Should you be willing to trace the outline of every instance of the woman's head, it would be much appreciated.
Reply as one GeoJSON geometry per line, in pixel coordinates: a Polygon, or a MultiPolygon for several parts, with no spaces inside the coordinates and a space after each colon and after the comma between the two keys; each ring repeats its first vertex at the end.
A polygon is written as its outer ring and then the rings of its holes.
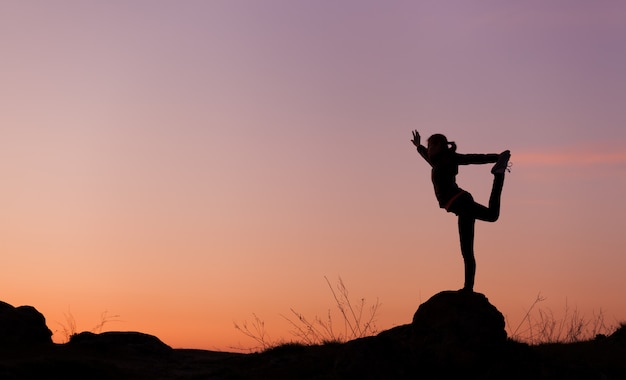
{"type": "Polygon", "coordinates": [[[434,134],[427,139],[428,144],[428,148],[427,146],[429,158],[433,158],[442,153],[451,151],[452,152],[456,152],[456,144],[453,142],[449,142],[446,137],[442,134],[434,134]]]}

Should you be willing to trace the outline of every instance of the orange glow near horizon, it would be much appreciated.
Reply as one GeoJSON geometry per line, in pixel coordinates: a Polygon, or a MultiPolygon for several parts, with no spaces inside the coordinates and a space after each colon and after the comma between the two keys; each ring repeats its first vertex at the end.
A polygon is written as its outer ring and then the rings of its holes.
{"type": "MultiPolygon", "coordinates": [[[[246,349],[256,344],[233,327],[259,316],[273,341],[293,339],[286,316],[293,309],[311,319],[337,309],[324,277],[334,284],[341,276],[354,301],[380,302],[376,324],[379,331],[410,322],[418,305],[440,291],[461,288],[463,273],[455,217],[437,207],[428,168],[410,142],[412,129],[420,130],[424,141],[431,133],[443,133],[457,143],[460,153],[497,153],[510,148],[513,166],[505,181],[501,218],[495,223],[476,224],[477,287],[506,317],[510,326],[517,326],[539,292],[547,299],[538,306],[560,312],[566,304],[589,316],[602,310],[609,326],[626,319],[623,234],[626,184],[626,118],[622,102],[626,98],[623,3],[535,4],[506,1],[496,3],[350,1],[338,3],[268,1],[174,3],[160,0],[125,3],[44,3],[25,0],[0,4],[3,59],[0,75],[0,210],[1,300],[15,306],[32,305],[44,314],[57,342],[64,341],[63,329],[73,318],[77,331],[91,330],[109,316],[103,330],[133,330],[155,335],[171,346],[217,350],[246,349]]],[[[457,183],[486,204],[493,178],[486,166],[461,167],[457,183]]]]}

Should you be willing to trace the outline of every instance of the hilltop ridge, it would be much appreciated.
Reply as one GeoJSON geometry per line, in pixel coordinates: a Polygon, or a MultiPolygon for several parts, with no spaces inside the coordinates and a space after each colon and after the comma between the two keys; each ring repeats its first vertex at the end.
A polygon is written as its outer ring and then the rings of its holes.
{"type": "Polygon", "coordinates": [[[294,343],[278,346],[260,353],[247,354],[171,348],[156,337],[138,332],[108,332],[97,334],[84,332],[73,336],[67,344],[53,344],[44,317],[32,307],[15,307],[0,302],[0,378],[7,380],[40,379],[160,379],[164,380],[219,379],[388,379],[447,378],[461,374],[466,379],[587,379],[591,378],[626,379],[626,327],[622,326],[612,335],[578,343],[530,346],[507,338],[502,314],[482,294],[458,291],[445,291],[435,295],[419,306],[410,324],[395,327],[370,337],[361,338],[344,343],[332,343],[310,346],[294,343]],[[20,333],[25,337],[33,336],[32,331],[38,331],[38,340],[22,340],[20,333]]]}

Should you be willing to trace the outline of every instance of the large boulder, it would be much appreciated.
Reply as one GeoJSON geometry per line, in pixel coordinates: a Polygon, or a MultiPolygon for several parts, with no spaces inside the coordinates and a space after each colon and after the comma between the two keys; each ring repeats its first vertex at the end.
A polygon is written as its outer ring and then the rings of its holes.
{"type": "Polygon", "coordinates": [[[32,306],[23,306],[15,307],[7,303],[0,301],[0,347],[28,347],[36,345],[52,345],[52,332],[47,326],[44,316],[32,306]]]}
{"type": "Polygon", "coordinates": [[[506,349],[507,339],[504,316],[488,300],[483,294],[463,291],[444,291],[437,294],[421,305],[414,315],[412,325],[412,341],[417,355],[425,362],[437,367],[443,367],[472,370],[492,364],[501,353],[506,349]]]}
{"type": "Polygon", "coordinates": [[[91,332],[83,332],[71,336],[67,346],[95,351],[104,352],[123,352],[135,354],[149,354],[154,355],[171,353],[172,349],[155,336],[138,332],[115,332],[114,331],[96,334],[91,332]]]}
{"type": "Polygon", "coordinates": [[[420,306],[415,313],[411,324],[399,326],[381,333],[374,337],[359,339],[346,343],[335,365],[337,375],[342,378],[380,379],[384,378],[403,379],[426,378],[454,378],[458,377],[491,379],[508,378],[505,365],[520,358],[520,349],[507,339],[504,316],[482,294],[462,291],[445,291],[435,295],[420,306]]]}

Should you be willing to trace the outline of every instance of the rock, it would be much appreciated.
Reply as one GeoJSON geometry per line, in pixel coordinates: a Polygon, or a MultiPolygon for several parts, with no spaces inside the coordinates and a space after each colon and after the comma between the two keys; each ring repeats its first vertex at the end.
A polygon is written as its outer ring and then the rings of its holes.
{"type": "Polygon", "coordinates": [[[520,349],[507,340],[504,317],[482,294],[469,292],[443,291],[419,306],[410,325],[404,325],[382,332],[376,336],[356,340],[346,343],[336,362],[335,370],[339,378],[377,379],[384,378],[402,379],[427,378],[457,378],[461,373],[464,378],[475,378],[496,379],[508,377],[502,363],[508,364],[513,360],[520,357],[520,349]]]}
{"type": "Polygon", "coordinates": [[[421,361],[437,367],[473,370],[492,362],[505,347],[507,343],[507,338],[504,316],[488,300],[483,294],[463,291],[445,291],[437,294],[421,305],[414,315],[412,325],[413,329],[412,336],[413,346],[421,361]]]}
{"type": "Polygon", "coordinates": [[[164,343],[156,337],[151,335],[137,332],[106,332],[97,334],[90,332],[82,332],[71,337],[68,346],[73,347],[77,347],[99,351],[109,351],[134,353],[143,354],[166,354],[171,352],[172,348],[164,343]]]}
{"type": "Polygon", "coordinates": [[[36,345],[52,345],[52,332],[48,328],[44,316],[32,306],[20,306],[16,308],[7,303],[0,301],[0,347],[28,347],[36,345]]]}

